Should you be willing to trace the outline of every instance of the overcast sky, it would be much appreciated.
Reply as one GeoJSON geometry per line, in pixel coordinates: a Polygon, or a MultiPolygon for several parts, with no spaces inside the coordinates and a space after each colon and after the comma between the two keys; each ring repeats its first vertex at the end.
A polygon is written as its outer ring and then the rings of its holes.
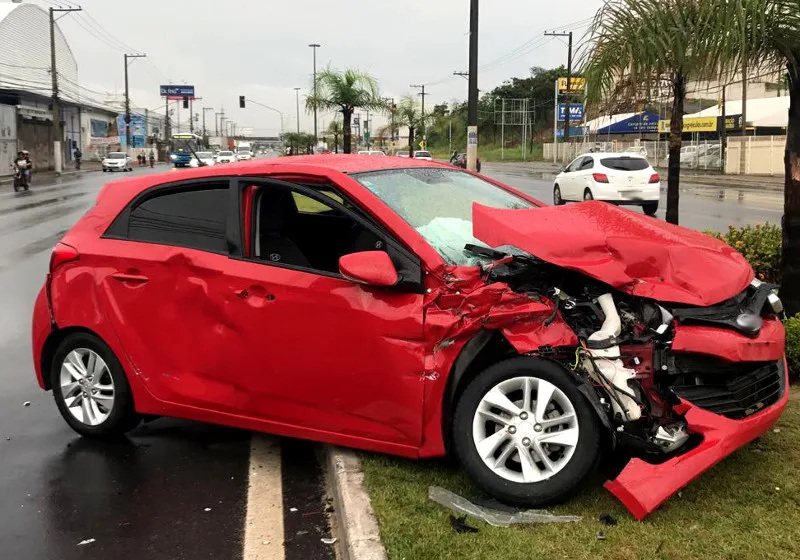
{"type": "MultiPolygon", "coordinates": [[[[426,83],[426,106],[466,98],[467,80],[451,73],[468,69],[469,0],[425,0],[410,2],[375,0],[145,0],[133,1],[83,0],[84,15],[71,14],[58,21],[78,61],[80,82],[96,91],[124,92],[122,43],[149,56],[130,65],[130,88],[134,105],[153,109],[164,103],[157,94],[160,83],[193,84],[203,101],[195,103],[195,112],[202,106],[224,108],[228,117],[242,126],[254,127],[257,134],[276,134],[280,128],[279,115],[256,106],[238,109],[238,95],[243,95],[284,112],[286,130],[295,129],[295,87],[301,87],[300,129],[313,130],[312,118],[304,111],[302,97],[311,85],[312,53],[308,43],[321,43],[317,58],[318,67],[356,67],[375,76],[384,95],[398,97],[414,91],[408,85],[426,83]],[[112,36],[104,36],[97,24],[112,36]]],[[[574,30],[576,45],[603,0],[482,0],[480,9],[479,88],[487,91],[513,76],[526,76],[531,66],[551,67],[566,63],[567,42],[543,37],[544,30],[574,30]]],[[[67,6],[67,1],[25,0],[46,7],[55,3],[67,6]]],[[[320,126],[330,121],[332,115],[320,115],[320,126]]]]}

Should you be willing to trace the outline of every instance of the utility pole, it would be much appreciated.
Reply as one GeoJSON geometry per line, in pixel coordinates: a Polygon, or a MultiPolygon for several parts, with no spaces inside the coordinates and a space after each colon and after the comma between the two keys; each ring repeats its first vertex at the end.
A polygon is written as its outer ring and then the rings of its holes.
{"type": "Polygon", "coordinates": [[[425,97],[430,94],[425,92],[425,84],[411,84],[409,87],[421,89],[421,93],[417,94],[422,98],[421,112],[422,114],[421,125],[421,135],[424,143],[427,147],[426,139],[425,118],[425,97]]]}
{"type": "Polygon", "coordinates": [[[128,76],[128,59],[133,58],[143,58],[147,56],[144,54],[124,54],[125,90],[125,122],[126,152],[132,148],[131,141],[131,134],[130,125],[131,121],[130,110],[129,85],[128,76]]]}
{"type": "Polygon", "coordinates": [[[222,112],[215,112],[215,136],[219,136],[219,129],[220,131],[219,124],[219,117],[225,113],[222,112]]]}
{"type": "Polygon", "coordinates": [[[55,8],[51,7],[49,10],[49,25],[51,48],[52,102],[53,138],[54,160],[54,171],[59,175],[62,171],[62,155],[61,140],[63,135],[61,124],[61,111],[59,97],[58,77],[56,56],[55,33],[55,12],[62,12],[67,13],[81,11],[82,7],[68,8],[55,8]]]}
{"type": "Polygon", "coordinates": [[[314,126],[315,146],[315,150],[317,144],[319,140],[318,133],[318,124],[317,109],[316,104],[317,94],[316,71],[316,49],[320,48],[320,44],[313,43],[308,45],[313,51],[313,93],[315,104],[313,109],[314,115],[314,126]]]}
{"type": "Polygon", "coordinates": [[[726,109],[726,85],[722,85],[722,128],[720,132],[721,138],[721,144],[720,148],[721,158],[721,172],[724,176],[726,169],[727,130],[726,122],[727,118],[726,109]]]}
{"type": "Polygon", "coordinates": [[[470,22],[469,53],[469,68],[467,142],[467,170],[476,171],[477,163],[478,141],[478,52],[479,6],[479,0],[470,0],[470,22]]]}
{"type": "Polygon", "coordinates": [[[743,55],[742,62],[742,125],[741,134],[742,138],[740,146],[740,159],[739,174],[744,175],[746,172],[746,161],[747,157],[745,139],[747,132],[747,126],[746,122],[747,112],[747,57],[743,55]]]}
{"type": "MultiPolygon", "coordinates": [[[[573,34],[571,30],[570,32],[550,33],[545,32],[544,36],[561,37],[568,37],[568,59],[566,85],[564,96],[565,100],[564,141],[565,143],[569,142],[570,124],[570,103],[571,85],[572,63],[572,44],[573,34]]],[[[557,128],[557,119],[555,125],[557,128]]]]}
{"type": "Polygon", "coordinates": [[[189,100],[189,117],[190,133],[194,134],[194,121],[193,104],[193,100],[191,97],[189,100]]]}
{"type": "Polygon", "coordinates": [[[214,108],[203,107],[202,109],[203,119],[203,134],[204,136],[208,136],[208,132],[206,126],[206,111],[214,111],[214,108]]]}
{"type": "Polygon", "coordinates": [[[297,87],[294,88],[294,89],[296,93],[296,114],[297,130],[298,135],[300,131],[299,107],[299,92],[301,88],[297,87]]]}

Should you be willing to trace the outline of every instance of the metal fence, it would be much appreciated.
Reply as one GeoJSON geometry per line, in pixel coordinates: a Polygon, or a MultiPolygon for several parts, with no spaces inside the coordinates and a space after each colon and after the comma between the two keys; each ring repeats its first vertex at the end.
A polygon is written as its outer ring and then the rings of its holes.
{"type": "MultiPolygon", "coordinates": [[[[740,174],[742,162],[742,144],[744,144],[744,174],[780,176],[784,175],[784,159],[786,136],[764,136],[762,137],[728,137],[725,161],[725,172],[729,174],[740,174]]],[[[668,141],[608,141],[565,143],[556,144],[546,143],[543,147],[543,160],[566,163],[578,156],[590,152],[627,152],[638,153],[646,157],[654,167],[667,168],[669,159],[668,141]]],[[[721,172],[723,163],[721,140],[693,140],[683,142],[681,150],[681,168],[712,172],[716,171],[721,172]]]]}

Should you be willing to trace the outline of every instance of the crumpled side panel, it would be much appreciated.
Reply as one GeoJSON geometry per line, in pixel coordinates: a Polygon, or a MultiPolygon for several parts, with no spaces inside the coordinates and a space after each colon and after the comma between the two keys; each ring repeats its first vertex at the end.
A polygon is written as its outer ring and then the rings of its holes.
{"type": "Polygon", "coordinates": [[[428,275],[428,292],[424,301],[426,350],[425,385],[425,408],[422,446],[420,456],[436,456],[444,453],[441,414],[447,379],[453,364],[466,343],[482,329],[499,330],[519,353],[528,353],[547,346],[574,346],[578,344],[577,335],[568,327],[558,313],[548,326],[544,322],[553,315],[554,306],[550,299],[517,293],[502,281],[486,284],[478,267],[444,267],[428,275]]]}

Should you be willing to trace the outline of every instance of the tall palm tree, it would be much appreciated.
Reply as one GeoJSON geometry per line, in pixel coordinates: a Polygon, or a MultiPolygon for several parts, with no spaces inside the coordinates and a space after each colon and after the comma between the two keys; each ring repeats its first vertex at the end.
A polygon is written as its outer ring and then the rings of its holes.
{"type": "Polygon", "coordinates": [[[800,313],[800,0],[749,0],[747,6],[748,28],[745,34],[748,39],[748,46],[753,58],[773,66],[786,68],[786,81],[790,103],[788,113],[787,136],[784,157],[785,174],[784,197],[784,214],[782,222],[783,238],[781,287],[781,297],[789,315],[800,313]]]}
{"type": "Polygon", "coordinates": [[[679,218],[679,184],[681,139],[687,83],[691,80],[714,78],[722,79],[730,74],[737,65],[742,53],[745,10],[740,9],[745,0],[608,0],[598,12],[589,33],[589,39],[581,56],[582,73],[588,85],[589,101],[596,100],[609,94],[620,80],[630,79],[635,83],[650,85],[655,81],[665,84],[672,98],[670,126],[667,202],[666,220],[677,225],[679,218]]]}
{"type": "Polygon", "coordinates": [[[355,69],[347,69],[343,71],[334,70],[329,67],[317,73],[316,82],[310,91],[316,91],[316,95],[309,96],[306,101],[306,106],[308,110],[334,111],[341,112],[343,116],[343,149],[346,154],[351,153],[351,120],[353,112],[357,108],[373,111],[381,111],[386,109],[385,103],[381,98],[376,79],[370,75],[355,69]]]}
{"type": "Polygon", "coordinates": [[[422,112],[414,97],[406,94],[397,105],[395,116],[395,125],[404,126],[408,127],[409,131],[408,145],[409,151],[409,157],[414,158],[414,141],[415,131],[423,125],[424,119],[422,112]]]}
{"type": "Polygon", "coordinates": [[[339,120],[334,120],[330,122],[327,132],[334,137],[334,149],[335,153],[339,154],[339,139],[342,135],[343,129],[342,124],[339,120]]]}

